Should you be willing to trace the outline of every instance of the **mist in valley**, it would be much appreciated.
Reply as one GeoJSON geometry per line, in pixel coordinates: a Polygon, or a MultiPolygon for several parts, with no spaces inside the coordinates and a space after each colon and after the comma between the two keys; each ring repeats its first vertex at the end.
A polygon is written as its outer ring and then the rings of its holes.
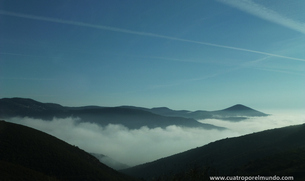
{"type": "Polygon", "coordinates": [[[284,113],[261,117],[257,117],[249,118],[245,120],[237,122],[233,122],[214,119],[199,120],[199,122],[213,124],[217,126],[222,126],[228,128],[227,130],[210,130],[199,128],[188,128],[172,125],[165,128],[155,128],[151,129],[145,126],[138,129],[129,129],[122,125],[110,124],[104,127],[94,123],[86,122],[81,122],[79,118],[70,117],[63,119],[54,118],[51,122],[39,119],[27,118],[29,117],[21,118],[16,117],[8,120],[7,121],[24,125],[43,131],[91,153],[103,154],[115,160],[128,165],[133,166],[151,161],[204,145],[217,140],[229,137],[234,137],[250,133],[292,125],[305,123],[305,115],[300,113],[290,114],[284,113]]]}

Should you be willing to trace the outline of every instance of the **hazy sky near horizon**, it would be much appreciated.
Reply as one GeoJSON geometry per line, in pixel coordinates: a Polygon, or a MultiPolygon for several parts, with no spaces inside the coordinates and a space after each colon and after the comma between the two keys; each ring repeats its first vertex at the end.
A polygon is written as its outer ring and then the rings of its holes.
{"type": "Polygon", "coordinates": [[[0,97],[21,97],[30,98],[43,102],[53,102],[68,106],[96,105],[109,106],[130,105],[148,107],[166,106],[173,109],[206,110],[222,109],[238,103],[260,110],[277,109],[305,109],[305,2],[301,0],[275,0],[227,0],[210,1],[206,0],[180,1],[157,0],[153,1],[132,0],[128,1],[108,0],[92,0],[88,1],[74,0],[29,0],[25,1],[11,0],[0,0],[0,97]]]}

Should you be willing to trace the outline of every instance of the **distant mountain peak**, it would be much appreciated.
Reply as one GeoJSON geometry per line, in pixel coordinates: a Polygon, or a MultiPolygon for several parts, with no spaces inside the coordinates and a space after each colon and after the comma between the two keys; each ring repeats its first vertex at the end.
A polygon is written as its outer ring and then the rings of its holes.
{"type": "Polygon", "coordinates": [[[251,108],[243,105],[241,104],[237,104],[235,105],[230,107],[219,111],[215,111],[212,113],[216,116],[229,117],[248,117],[267,116],[267,114],[261,112],[251,108]]]}
{"type": "Polygon", "coordinates": [[[154,107],[150,109],[155,110],[172,110],[167,107],[154,107]]]}
{"type": "Polygon", "coordinates": [[[249,111],[250,110],[254,110],[252,108],[245,106],[241,104],[237,104],[235,105],[230,107],[223,110],[230,111],[245,111],[245,110],[249,111]]]}

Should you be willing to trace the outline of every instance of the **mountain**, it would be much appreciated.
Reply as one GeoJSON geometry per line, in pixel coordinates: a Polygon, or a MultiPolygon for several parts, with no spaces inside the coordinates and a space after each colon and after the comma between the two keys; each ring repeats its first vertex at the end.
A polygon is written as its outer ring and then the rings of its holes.
{"type": "Polygon", "coordinates": [[[276,174],[280,176],[295,176],[294,180],[305,180],[305,124],[263,131],[233,138],[228,138],[213,142],[198,148],[177,154],[148,163],[122,170],[122,172],[139,178],[143,178],[149,180],[176,180],[208,180],[208,176],[219,175],[269,175],[273,176],[276,174]]]}
{"type": "Polygon", "coordinates": [[[108,123],[115,124],[121,124],[131,129],[136,129],[141,127],[146,126],[150,128],[154,128],[159,127],[164,128],[171,125],[175,125],[185,127],[191,127],[195,128],[195,127],[207,129],[215,129],[222,130],[226,128],[216,126],[209,124],[201,123],[192,118],[176,117],[172,117],[164,116],[152,113],[148,111],[127,108],[121,107],[105,107],[107,108],[102,108],[86,110],[71,111],[75,117],[80,117],[82,120],[97,123],[103,126],[110,124],[108,123]]]}
{"type": "Polygon", "coordinates": [[[215,129],[222,130],[226,128],[216,126],[209,124],[201,123],[192,118],[178,117],[172,117],[156,114],[145,109],[137,109],[130,107],[100,107],[96,106],[74,107],[65,107],[58,104],[48,103],[42,103],[31,99],[17,98],[4,98],[0,100],[0,118],[7,119],[13,117],[28,117],[47,120],[51,120],[55,117],[57,118],[76,117],[81,118],[81,121],[87,122],[91,122],[96,123],[102,126],[105,126],[109,124],[121,124],[131,129],[136,129],[141,127],[146,126],[150,128],[154,128],[159,127],[164,128],[171,125],[174,125],[186,127],[197,127],[207,129],[215,129]]]}
{"type": "Polygon", "coordinates": [[[120,170],[125,169],[131,167],[127,165],[119,162],[105,155],[101,154],[93,153],[89,153],[98,159],[101,163],[103,163],[108,166],[116,170],[120,170]]]}
{"type": "Polygon", "coordinates": [[[31,99],[19,98],[2,98],[4,99],[0,99],[0,117],[2,118],[17,117],[15,116],[24,117],[30,117],[44,119],[51,119],[55,116],[60,118],[62,117],[66,117],[70,116],[69,109],[58,104],[48,103],[42,103],[31,99]]]}
{"type": "Polygon", "coordinates": [[[95,157],[76,147],[45,133],[28,127],[3,121],[0,121],[0,180],[34,180],[55,180],[59,181],[64,180],[78,181],[89,180],[87,181],[107,180],[111,181],[116,180],[120,181],[133,180],[131,177],[124,175],[101,163],[95,157]]]}
{"type": "Polygon", "coordinates": [[[213,116],[228,117],[259,117],[268,116],[268,114],[263,113],[248,107],[240,104],[238,104],[231,107],[218,111],[212,111],[213,116]]]}
{"type": "Polygon", "coordinates": [[[105,126],[109,124],[121,124],[131,129],[137,129],[144,126],[151,128],[161,127],[162,128],[172,125],[187,127],[198,127],[206,129],[214,129],[223,130],[225,128],[212,125],[212,124],[201,123],[196,120],[209,119],[218,119],[232,121],[241,121],[250,117],[254,117],[269,116],[266,114],[240,104],[222,110],[214,111],[206,111],[200,110],[196,111],[178,110],[173,110],[166,107],[160,107],[151,109],[147,108],[129,106],[111,107],[88,106],[78,107],[67,107],[52,103],[42,103],[31,99],[17,98],[4,98],[0,100],[0,118],[5,119],[13,117],[28,117],[47,120],[51,120],[55,117],[57,118],[78,117],[82,119],[80,121],[97,123],[102,126],[105,126]]]}
{"type": "Polygon", "coordinates": [[[221,110],[215,111],[209,111],[199,110],[195,111],[179,110],[173,110],[166,107],[162,107],[150,108],[152,109],[138,107],[128,106],[124,106],[122,107],[134,109],[143,110],[151,112],[155,114],[172,117],[180,117],[189,118],[197,120],[210,119],[219,119],[229,121],[241,121],[249,118],[250,117],[261,117],[268,116],[268,114],[263,113],[243,105],[239,104],[238,104],[231,107],[221,110]]]}

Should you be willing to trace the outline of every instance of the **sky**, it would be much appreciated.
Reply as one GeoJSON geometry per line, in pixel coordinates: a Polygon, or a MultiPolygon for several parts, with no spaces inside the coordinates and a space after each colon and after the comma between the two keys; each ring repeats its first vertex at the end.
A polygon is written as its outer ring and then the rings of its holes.
{"type": "Polygon", "coordinates": [[[304,11],[305,1],[301,0],[229,0],[211,0],[174,1],[162,0],[148,1],[132,0],[128,1],[108,0],[92,0],[88,1],[74,0],[29,0],[25,1],[11,0],[0,0],[0,98],[9,97],[18,97],[31,98],[38,101],[58,103],[65,106],[81,106],[88,105],[111,106],[130,105],[150,108],[164,106],[174,109],[199,110],[218,110],[237,104],[242,104],[268,113],[267,110],[305,110],[305,15],[304,11]]]}

